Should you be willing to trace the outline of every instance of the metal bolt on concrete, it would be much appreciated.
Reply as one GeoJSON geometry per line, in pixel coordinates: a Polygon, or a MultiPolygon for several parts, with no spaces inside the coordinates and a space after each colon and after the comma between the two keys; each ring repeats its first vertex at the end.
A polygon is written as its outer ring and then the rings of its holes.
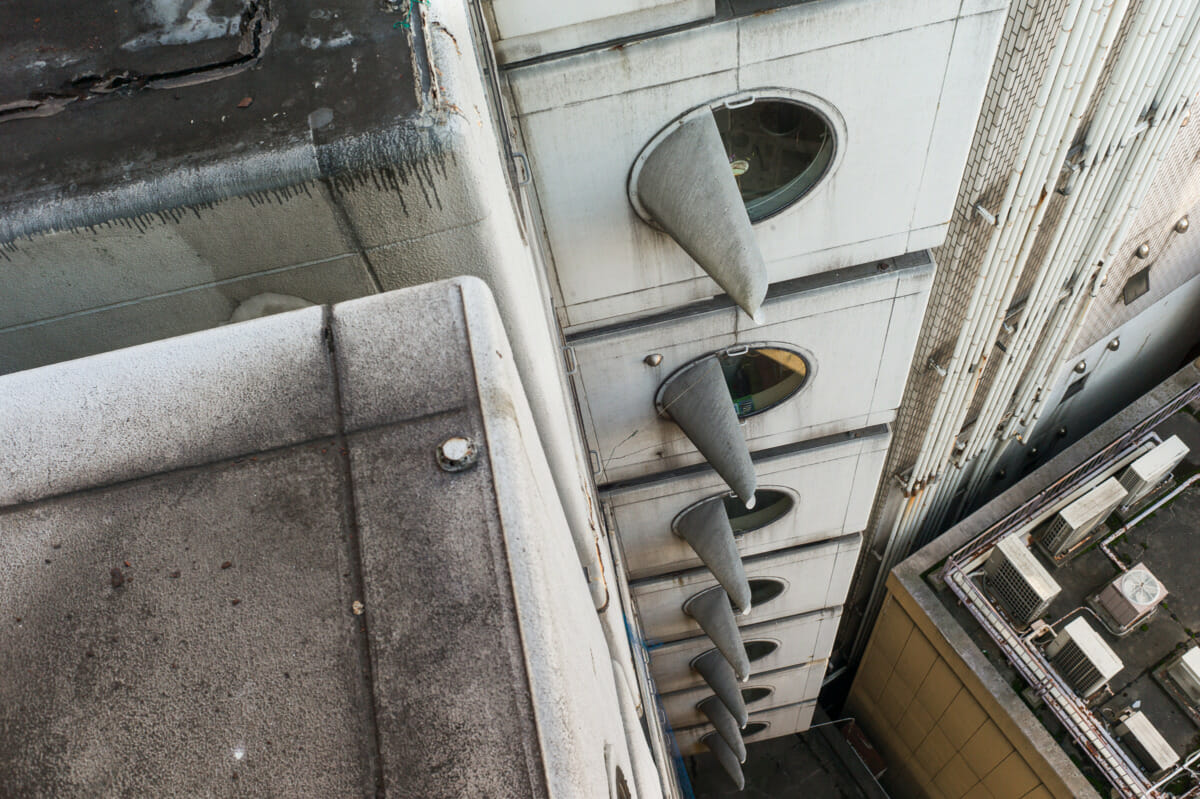
{"type": "Polygon", "coordinates": [[[444,471],[451,472],[463,471],[471,467],[476,463],[478,456],[478,450],[473,441],[466,437],[456,436],[448,439],[439,445],[437,453],[438,464],[444,471]]]}

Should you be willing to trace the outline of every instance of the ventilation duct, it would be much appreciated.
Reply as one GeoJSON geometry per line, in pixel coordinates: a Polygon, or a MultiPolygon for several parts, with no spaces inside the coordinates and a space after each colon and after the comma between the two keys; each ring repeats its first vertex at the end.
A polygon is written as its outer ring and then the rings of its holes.
{"type": "Polygon", "coordinates": [[[636,174],[634,190],[638,201],[647,214],[687,252],[740,307],[756,319],[768,285],[766,268],[715,120],[710,111],[704,111],[683,121],[649,151],[636,174]]]}
{"type": "Polygon", "coordinates": [[[1061,592],[1061,588],[1041,565],[1016,534],[1002,538],[993,549],[985,565],[986,585],[990,593],[1002,606],[1014,623],[1020,627],[1026,627],[1047,610],[1052,600],[1061,592]]]}
{"type": "Polygon", "coordinates": [[[1133,752],[1150,775],[1157,775],[1167,770],[1179,761],[1180,757],[1149,719],[1140,711],[1133,711],[1124,716],[1114,730],[1116,734],[1133,752]]]}
{"type": "Polygon", "coordinates": [[[1121,503],[1127,496],[1126,490],[1117,479],[1110,477],[1059,512],[1039,539],[1039,544],[1050,557],[1057,560],[1065,558],[1071,551],[1079,548],[1092,533],[1121,503]]]}
{"type": "Polygon", "coordinates": [[[670,376],[660,389],[657,401],[660,411],[667,413],[683,431],[705,458],[749,509],[755,502],[756,477],[748,446],[743,435],[718,358],[714,355],[699,360],[670,376]]]}
{"type": "Polygon", "coordinates": [[[729,598],[723,588],[715,587],[697,594],[686,601],[683,608],[684,612],[696,620],[699,625],[732,667],[735,674],[743,681],[748,680],[750,673],[749,660],[740,634],[729,598]]]}
{"type": "Polygon", "coordinates": [[[1071,686],[1081,698],[1087,699],[1101,690],[1107,682],[1123,669],[1123,662],[1084,618],[1076,618],[1064,627],[1046,648],[1046,655],[1056,670],[1071,686]]]}
{"type": "Polygon", "coordinates": [[[724,704],[716,697],[710,697],[698,703],[697,708],[708,720],[738,757],[739,762],[745,763],[747,753],[738,724],[724,704]]]}
{"type": "Polygon", "coordinates": [[[751,609],[751,592],[724,502],[707,500],[684,512],[675,525],[675,532],[689,544],[727,592],[734,605],[745,614],[751,609]]]}
{"type": "Polygon", "coordinates": [[[703,737],[700,742],[712,752],[725,772],[736,785],[739,792],[745,789],[745,779],[736,753],[732,750],[719,733],[713,732],[703,737]]]}
{"type": "Polygon", "coordinates": [[[1189,448],[1177,437],[1173,435],[1131,464],[1120,478],[1121,485],[1129,492],[1123,507],[1131,507],[1150,493],[1165,480],[1189,452],[1189,448]]]}
{"type": "Polygon", "coordinates": [[[694,659],[691,664],[692,668],[699,673],[711,690],[725,705],[740,727],[744,727],[748,722],[748,713],[744,699],[739,687],[737,676],[726,658],[717,649],[710,649],[694,659]]]}

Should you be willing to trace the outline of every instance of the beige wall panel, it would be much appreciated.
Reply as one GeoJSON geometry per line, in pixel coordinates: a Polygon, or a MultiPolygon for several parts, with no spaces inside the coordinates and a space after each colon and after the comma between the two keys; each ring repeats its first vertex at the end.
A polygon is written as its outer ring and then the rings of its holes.
{"type": "Polygon", "coordinates": [[[974,773],[981,779],[997,767],[1014,750],[1011,744],[995,724],[989,720],[984,723],[962,747],[961,752],[974,773]]]}
{"type": "Polygon", "coordinates": [[[998,799],[1019,799],[1038,787],[1038,778],[1021,755],[1014,751],[984,778],[983,782],[998,799]]]}
{"type": "Polygon", "coordinates": [[[929,616],[919,611],[916,601],[892,580],[876,626],[864,655],[847,703],[847,712],[856,718],[888,761],[886,782],[892,796],[928,799],[1074,799],[1075,795],[997,698],[989,693],[953,645],[943,637],[929,616]]]}

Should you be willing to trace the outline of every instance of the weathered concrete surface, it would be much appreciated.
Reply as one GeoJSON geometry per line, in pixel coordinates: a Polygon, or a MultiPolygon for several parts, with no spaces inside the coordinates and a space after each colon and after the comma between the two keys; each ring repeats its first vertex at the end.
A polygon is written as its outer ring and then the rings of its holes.
{"type": "Polygon", "coordinates": [[[37,230],[28,224],[78,212],[77,225],[103,221],[104,204],[91,194],[142,182],[148,186],[143,212],[150,213],[239,193],[277,189],[317,175],[310,167],[314,134],[326,141],[382,129],[421,107],[413,68],[421,68],[425,54],[412,46],[400,13],[386,11],[384,6],[337,0],[273,2],[221,0],[210,5],[167,0],[151,3],[124,1],[108,4],[102,14],[67,0],[40,0],[37,4],[7,5],[0,13],[0,44],[8,73],[0,92],[0,105],[22,101],[39,103],[42,113],[53,109],[50,97],[71,99],[57,114],[21,118],[9,108],[0,113],[0,145],[7,154],[0,172],[0,241],[37,230]],[[57,208],[38,210],[47,196],[60,200],[57,208]],[[168,174],[181,178],[175,187],[157,180],[168,174]],[[119,82],[105,86],[104,78],[122,74],[119,82]],[[186,196],[199,188],[209,196],[186,196]]]}
{"type": "Polygon", "coordinates": [[[350,796],[374,792],[370,687],[358,660],[366,643],[350,605],[354,600],[345,540],[349,534],[344,472],[336,442],[325,440],[277,452],[7,509],[0,517],[0,779],[0,796],[27,797],[154,795],[166,797],[229,795],[350,796]]]}
{"type": "MultiPolygon", "coordinates": [[[[58,386],[61,424],[38,423],[38,406],[25,402],[0,417],[0,439],[14,452],[34,455],[23,491],[0,498],[0,796],[202,796],[609,797],[609,781],[635,775],[610,658],[494,304],[481,281],[462,279],[329,308],[307,309],[0,379],[0,397],[12,386],[58,386]],[[478,443],[475,467],[451,474],[438,467],[436,446],[456,434],[478,443]],[[41,450],[66,454],[80,437],[132,448],[128,459],[37,458],[41,450]],[[172,351],[208,351],[207,358],[184,360],[168,381],[133,390],[172,351]],[[203,388],[248,375],[267,376],[262,391],[214,395],[203,388]],[[248,421],[272,412],[277,438],[265,437],[248,421]],[[293,334],[287,346],[252,346],[282,332],[293,334]],[[280,408],[283,386],[296,393],[297,409],[280,408]],[[166,385],[172,399],[137,410],[166,385]],[[118,399],[109,405],[79,400],[97,394],[118,399]],[[228,438],[210,442],[214,419],[228,438]]],[[[654,798],[657,785],[638,785],[638,796],[654,798]]],[[[27,477],[13,458],[12,474],[27,477]]]]}
{"type": "Polygon", "coordinates": [[[336,433],[335,398],[323,333],[324,311],[314,308],[258,320],[250,331],[235,325],[201,336],[187,336],[137,347],[135,358],[126,350],[94,356],[75,368],[47,367],[6,376],[0,396],[0,506],[117,482],[291,444],[336,433]]]}

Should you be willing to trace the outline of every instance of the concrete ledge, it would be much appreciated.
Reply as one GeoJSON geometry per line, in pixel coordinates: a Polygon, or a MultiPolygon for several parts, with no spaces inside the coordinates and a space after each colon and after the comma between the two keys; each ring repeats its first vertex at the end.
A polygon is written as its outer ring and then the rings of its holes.
{"type": "Polygon", "coordinates": [[[336,431],[334,394],[323,330],[323,309],[311,308],[0,377],[0,507],[138,478],[330,435],[336,431]]]}

